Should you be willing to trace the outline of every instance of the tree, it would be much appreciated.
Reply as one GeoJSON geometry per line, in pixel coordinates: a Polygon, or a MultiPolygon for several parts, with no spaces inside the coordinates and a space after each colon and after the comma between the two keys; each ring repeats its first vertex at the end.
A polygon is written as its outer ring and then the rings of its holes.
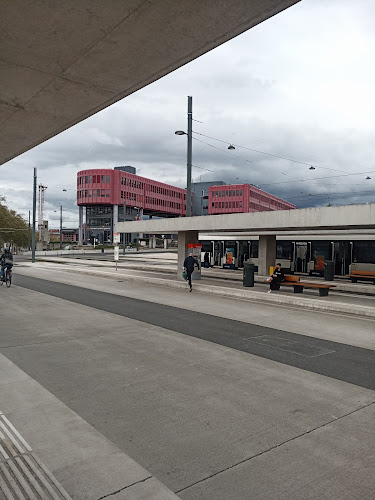
{"type": "Polygon", "coordinates": [[[12,210],[7,207],[5,197],[0,197],[0,244],[2,248],[6,242],[21,247],[28,247],[28,224],[21,215],[12,210]]]}

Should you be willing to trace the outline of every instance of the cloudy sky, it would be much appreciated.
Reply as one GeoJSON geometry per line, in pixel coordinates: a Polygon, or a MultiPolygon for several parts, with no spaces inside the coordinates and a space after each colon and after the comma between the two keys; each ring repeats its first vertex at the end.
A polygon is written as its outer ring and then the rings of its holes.
{"type": "Polygon", "coordinates": [[[375,2],[371,0],[302,0],[300,3],[59,135],[0,167],[0,192],[6,195],[9,206],[26,215],[32,206],[32,185],[33,167],[38,166],[38,181],[49,186],[45,194],[47,216],[51,227],[59,227],[59,202],[64,207],[64,227],[75,227],[78,222],[78,209],[75,203],[76,172],[88,168],[112,168],[119,165],[133,165],[140,175],[182,187],[186,186],[186,137],[175,136],[175,130],[186,129],[187,95],[193,96],[193,129],[196,133],[193,143],[193,181],[223,180],[227,182],[248,182],[296,204],[298,208],[321,205],[375,202],[375,66],[373,60],[375,45],[375,2]],[[229,152],[227,148],[231,142],[237,148],[229,152]]]}

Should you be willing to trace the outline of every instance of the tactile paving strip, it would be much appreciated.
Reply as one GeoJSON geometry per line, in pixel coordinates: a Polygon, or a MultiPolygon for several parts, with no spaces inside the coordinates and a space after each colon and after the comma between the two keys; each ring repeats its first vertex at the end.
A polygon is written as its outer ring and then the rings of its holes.
{"type": "Polygon", "coordinates": [[[33,452],[31,448],[9,421],[4,414],[0,412],[0,499],[4,498],[7,500],[62,500],[72,500],[68,494],[38,457],[33,452]]]}

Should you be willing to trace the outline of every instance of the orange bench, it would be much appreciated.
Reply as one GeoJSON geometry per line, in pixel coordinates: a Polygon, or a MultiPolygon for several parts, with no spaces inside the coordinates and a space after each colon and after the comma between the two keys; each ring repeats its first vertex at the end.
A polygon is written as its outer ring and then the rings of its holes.
{"type": "Polygon", "coordinates": [[[374,285],[375,283],[375,272],[367,271],[363,271],[357,270],[359,271],[352,271],[352,273],[347,275],[346,276],[350,278],[352,283],[356,283],[358,279],[359,280],[368,280],[373,281],[374,285]]]}
{"type": "MultiPolygon", "coordinates": [[[[294,290],[294,293],[303,293],[303,288],[314,288],[312,289],[318,288],[320,296],[328,296],[329,289],[337,286],[335,285],[326,284],[320,283],[313,283],[301,282],[299,276],[285,275],[284,277],[284,281],[275,283],[276,289],[280,289],[280,285],[289,286],[293,286],[294,290]]],[[[266,279],[265,283],[269,283],[266,279]]]]}

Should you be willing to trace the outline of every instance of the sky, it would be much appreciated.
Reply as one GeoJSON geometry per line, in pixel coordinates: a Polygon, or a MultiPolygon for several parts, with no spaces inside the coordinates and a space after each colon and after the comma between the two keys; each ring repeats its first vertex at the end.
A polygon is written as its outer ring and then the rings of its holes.
{"type": "Polygon", "coordinates": [[[181,187],[186,187],[186,136],[175,136],[175,130],[187,130],[187,95],[193,96],[193,182],[222,180],[228,183],[250,183],[295,204],[298,208],[375,202],[375,67],[373,60],[375,45],[375,2],[370,0],[303,0],[301,2],[91,117],[0,167],[0,193],[5,195],[9,206],[27,217],[32,207],[33,167],[38,167],[38,181],[48,186],[45,192],[45,211],[51,227],[59,227],[59,205],[63,205],[63,227],[78,227],[78,209],[76,205],[76,173],[89,168],[111,168],[121,165],[132,165],[140,175],[181,187]],[[229,144],[235,144],[235,150],[227,150],[229,144]]]}

